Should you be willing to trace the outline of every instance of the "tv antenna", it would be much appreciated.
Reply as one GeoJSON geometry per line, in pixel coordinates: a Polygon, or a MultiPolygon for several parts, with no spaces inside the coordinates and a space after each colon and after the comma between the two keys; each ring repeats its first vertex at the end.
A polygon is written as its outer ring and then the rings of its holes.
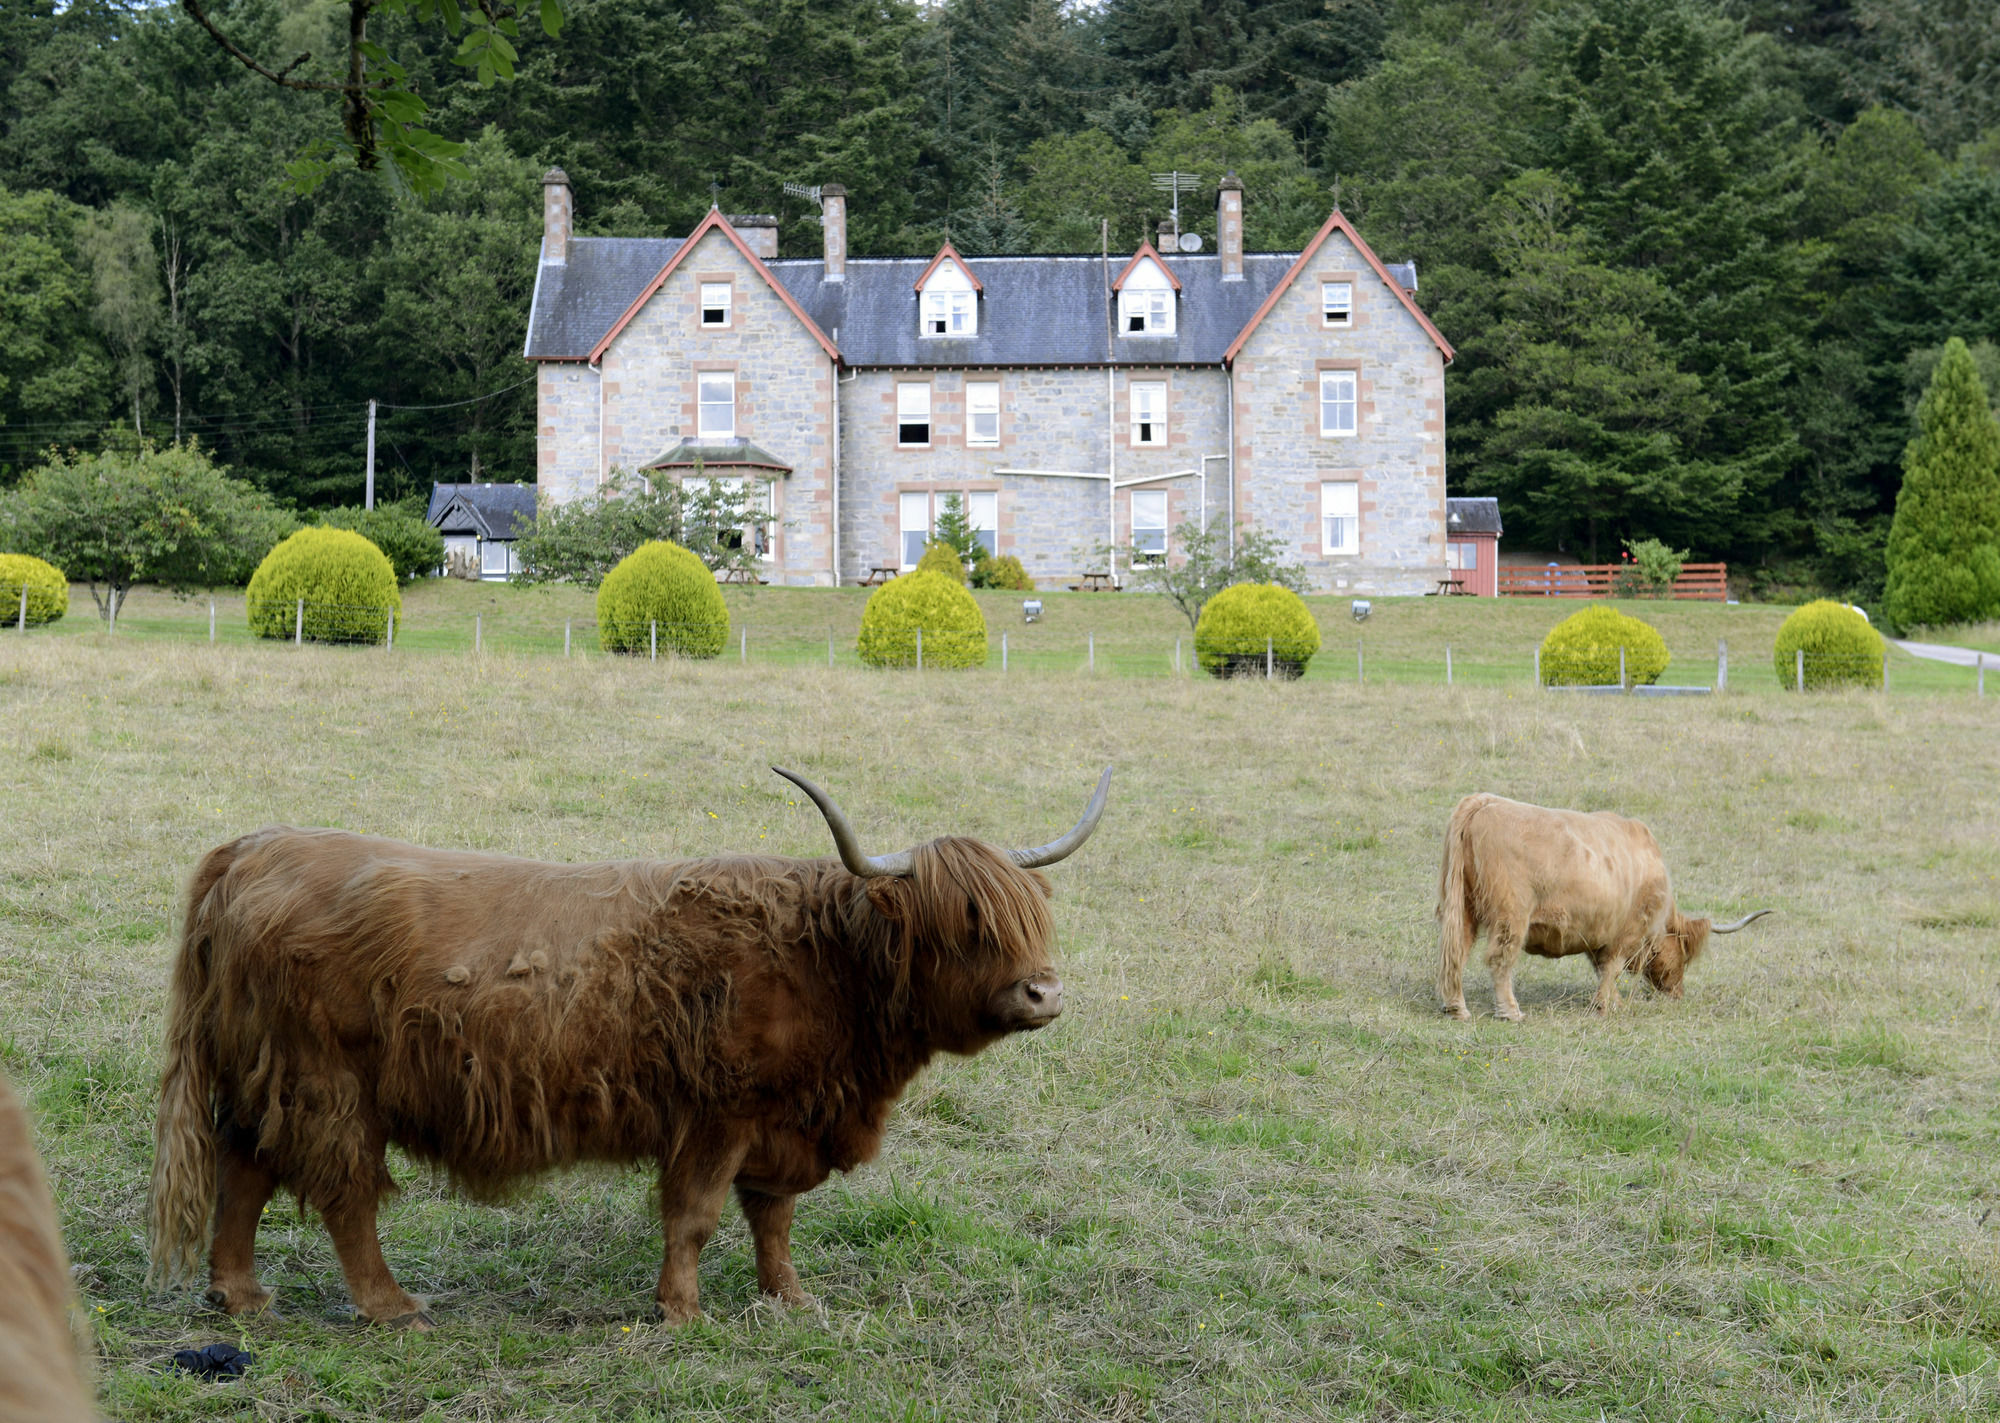
{"type": "MultiPolygon", "coordinates": [[[[822,198],[822,186],[787,181],[782,183],[782,189],[785,194],[805,199],[818,207],[822,198]]],[[[815,212],[810,220],[823,222],[823,214],[815,212]]]]}
{"type": "Polygon", "coordinates": [[[1179,198],[1182,193],[1192,193],[1201,186],[1201,179],[1198,175],[1176,172],[1151,174],[1152,185],[1155,189],[1171,195],[1174,230],[1178,234],[1181,230],[1179,211],[1179,198]]]}

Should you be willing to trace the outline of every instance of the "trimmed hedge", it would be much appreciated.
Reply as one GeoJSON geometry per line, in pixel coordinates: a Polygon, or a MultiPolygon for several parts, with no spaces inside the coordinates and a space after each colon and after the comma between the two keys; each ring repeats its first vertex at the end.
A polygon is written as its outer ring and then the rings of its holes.
{"type": "Polygon", "coordinates": [[[604,579],[595,598],[600,645],[606,651],[630,654],[648,654],[656,625],[659,646],[685,657],[704,660],[718,656],[728,641],[729,612],[712,571],[691,551],[669,540],[648,541],[618,563],[604,579]]]}
{"type": "Polygon", "coordinates": [[[1585,608],[1558,623],[1545,638],[1541,648],[1540,669],[1542,682],[1547,685],[1620,685],[1620,650],[1624,650],[1627,682],[1632,685],[1655,684],[1671,659],[1663,637],[1647,623],[1600,603],[1585,608]]]}
{"type": "Polygon", "coordinates": [[[957,550],[949,544],[937,541],[928,543],[914,571],[938,573],[962,584],[966,582],[966,572],[957,550]]]}
{"type": "Polygon", "coordinates": [[[987,559],[980,568],[983,586],[990,589],[1029,592],[1037,591],[1035,582],[1027,573],[1019,558],[1011,554],[987,559]]]}
{"type": "Polygon", "coordinates": [[[926,668],[959,668],[983,666],[987,658],[987,629],[983,615],[972,595],[960,584],[944,574],[920,570],[895,578],[875,590],[864,609],[856,647],[864,664],[881,667],[918,665],[921,629],[921,665],[926,668]]]}
{"type": "Polygon", "coordinates": [[[1880,687],[1885,653],[1885,641],[1862,614],[1837,601],[1821,599],[1797,608],[1782,624],[1775,643],[1773,665],[1782,688],[1796,689],[1798,678],[1797,652],[1804,651],[1804,681],[1807,689],[1847,685],[1880,687]]]}
{"type": "Polygon", "coordinates": [[[1322,644],[1318,626],[1301,598],[1281,585],[1244,583],[1227,586],[1204,603],[1193,637],[1198,664],[1217,677],[1265,675],[1268,651],[1272,675],[1295,679],[1301,675],[1322,644]]]}
{"type": "Polygon", "coordinates": [[[252,575],[245,595],[249,629],[262,638],[291,638],[296,630],[299,600],[304,599],[303,637],[316,641],[383,641],[391,613],[402,613],[396,573],[386,556],[370,540],[352,531],[320,526],[300,529],[271,549],[252,575]]]}
{"type": "Polygon", "coordinates": [[[63,572],[40,558],[23,554],[0,554],[0,623],[9,628],[18,626],[21,615],[21,595],[24,584],[27,591],[26,620],[30,627],[54,622],[67,614],[69,601],[69,586],[63,572]]]}

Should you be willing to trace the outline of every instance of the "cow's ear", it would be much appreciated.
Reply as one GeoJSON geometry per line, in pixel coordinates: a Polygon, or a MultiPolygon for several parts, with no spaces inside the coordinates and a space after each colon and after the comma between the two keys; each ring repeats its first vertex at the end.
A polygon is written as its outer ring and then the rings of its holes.
{"type": "Polygon", "coordinates": [[[873,907],[885,918],[899,924],[905,921],[908,915],[907,895],[909,887],[901,876],[883,876],[869,879],[866,891],[873,907]]]}

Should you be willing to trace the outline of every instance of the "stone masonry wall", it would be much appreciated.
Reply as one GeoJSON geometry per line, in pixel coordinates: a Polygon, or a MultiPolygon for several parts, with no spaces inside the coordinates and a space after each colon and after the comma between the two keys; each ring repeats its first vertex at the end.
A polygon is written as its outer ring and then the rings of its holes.
{"type": "Polygon", "coordinates": [[[1329,236],[1241,350],[1235,369],[1237,476],[1240,520],[1279,535],[1319,590],[1385,594],[1430,592],[1444,572],[1445,451],[1443,359],[1432,339],[1338,230],[1329,236]],[[1321,552],[1320,483],[1350,477],[1360,483],[1359,553],[1329,556],[1321,552]],[[1322,437],[1319,422],[1319,370],[1348,367],[1358,371],[1358,430],[1354,436],[1322,437]],[[1321,281],[1352,281],[1354,300],[1352,323],[1345,329],[1324,327],[1320,306],[1321,281]]]}

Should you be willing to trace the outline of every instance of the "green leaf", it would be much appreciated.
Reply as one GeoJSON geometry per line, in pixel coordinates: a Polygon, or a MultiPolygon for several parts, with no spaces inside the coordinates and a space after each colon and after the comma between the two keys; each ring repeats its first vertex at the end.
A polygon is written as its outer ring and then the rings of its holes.
{"type": "Polygon", "coordinates": [[[464,23],[464,16],[456,0],[440,0],[446,29],[452,35],[458,34],[464,23]]]}
{"type": "Polygon", "coordinates": [[[559,0],[540,0],[540,20],[544,33],[551,38],[559,37],[563,18],[563,13],[559,0]]]}

